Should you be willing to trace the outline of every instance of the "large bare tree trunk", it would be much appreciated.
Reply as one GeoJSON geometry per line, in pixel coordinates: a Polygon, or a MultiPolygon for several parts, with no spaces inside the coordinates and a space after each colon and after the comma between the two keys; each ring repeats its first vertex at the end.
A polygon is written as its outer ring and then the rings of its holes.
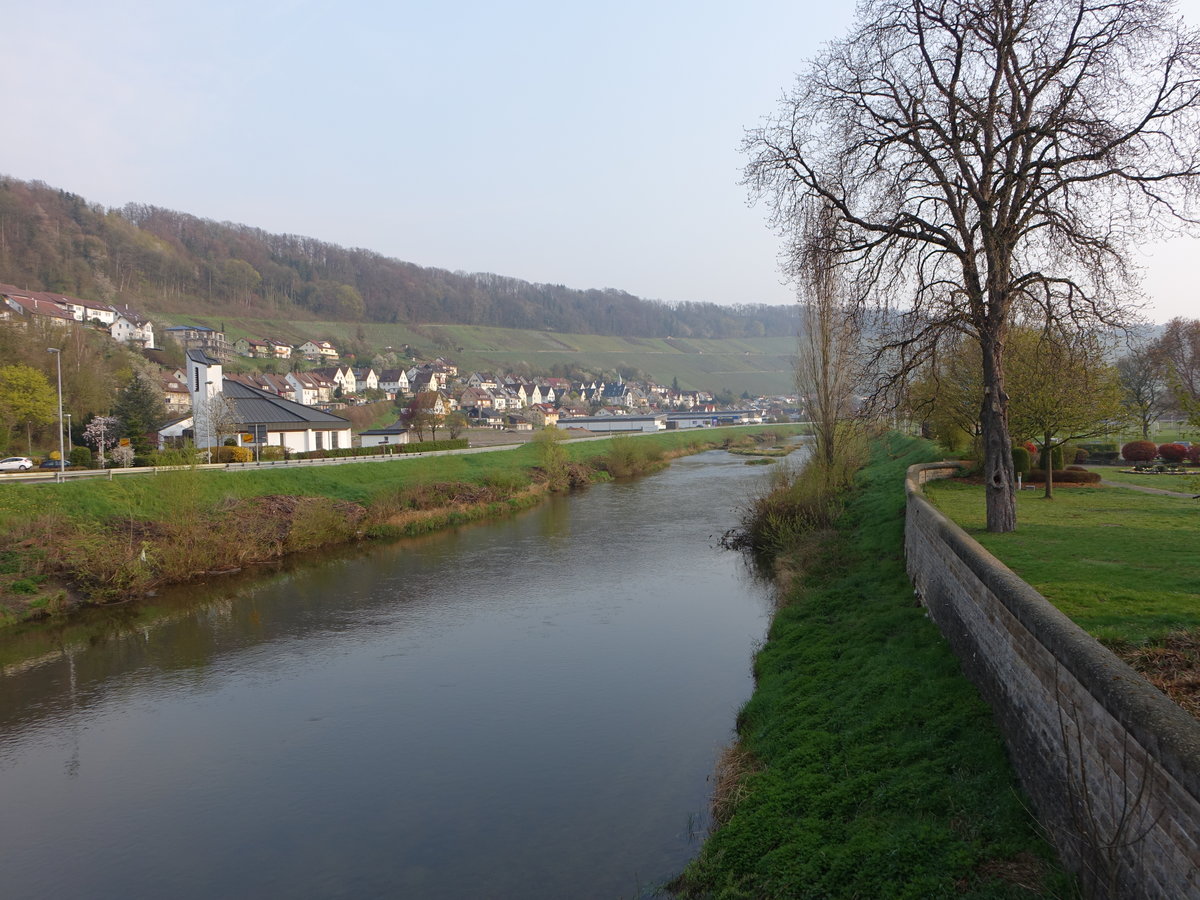
{"type": "Polygon", "coordinates": [[[981,335],[984,383],[984,395],[980,420],[982,425],[986,507],[986,527],[989,532],[1010,532],[1016,529],[1015,477],[1008,424],[1008,395],[1004,392],[1002,343],[991,335],[981,335]]]}

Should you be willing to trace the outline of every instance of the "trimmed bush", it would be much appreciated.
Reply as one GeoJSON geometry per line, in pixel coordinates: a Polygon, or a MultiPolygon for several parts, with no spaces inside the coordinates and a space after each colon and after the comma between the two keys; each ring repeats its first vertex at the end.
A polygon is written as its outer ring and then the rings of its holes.
{"type": "Polygon", "coordinates": [[[1188,448],[1180,444],[1171,442],[1162,444],[1158,448],[1158,455],[1169,463],[1178,463],[1187,458],[1188,452],[1188,448]]]}
{"type": "Polygon", "coordinates": [[[279,461],[285,458],[284,448],[280,446],[265,446],[260,449],[259,456],[260,460],[267,461],[279,461]]]}
{"type": "MultiPolygon", "coordinates": [[[[1051,465],[1053,470],[1057,471],[1064,468],[1064,448],[1061,444],[1052,448],[1050,455],[1051,465]]],[[[1044,451],[1038,454],[1038,467],[1044,470],[1046,461],[1044,451]]]]}
{"type": "Polygon", "coordinates": [[[1014,472],[1023,475],[1027,475],[1031,469],[1032,462],[1030,452],[1023,445],[1012,448],[1014,472]]]}
{"type": "Polygon", "coordinates": [[[85,468],[92,468],[92,453],[89,447],[78,446],[71,449],[69,456],[69,465],[85,468]]]}
{"type": "Polygon", "coordinates": [[[221,463],[241,463],[252,462],[254,458],[253,450],[249,448],[223,445],[217,449],[216,456],[216,462],[221,463]]]}
{"type": "Polygon", "coordinates": [[[377,447],[328,449],[304,452],[294,452],[289,456],[293,459],[311,459],[340,458],[362,456],[391,455],[406,453],[415,453],[454,449],[463,449],[469,446],[467,438],[449,440],[427,441],[415,443],[387,445],[377,447]]]}
{"type": "Polygon", "coordinates": [[[1194,465],[1200,465],[1200,444],[1194,444],[1188,448],[1187,457],[1190,462],[1194,465]]]}
{"type": "Polygon", "coordinates": [[[1122,446],[1121,451],[1121,456],[1128,461],[1150,461],[1156,458],[1158,451],[1157,445],[1149,441],[1131,441],[1122,446]]]}

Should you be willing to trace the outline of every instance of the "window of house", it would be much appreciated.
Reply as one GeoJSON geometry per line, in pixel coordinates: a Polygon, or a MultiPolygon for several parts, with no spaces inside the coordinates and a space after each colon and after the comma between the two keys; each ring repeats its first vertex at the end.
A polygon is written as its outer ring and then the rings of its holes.
{"type": "Polygon", "coordinates": [[[331,449],[339,449],[339,434],[336,430],[330,433],[331,441],[331,449]]]}
{"type": "Polygon", "coordinates": [[[316,449],[320,450],[324,449],[324,433],[319,431],[315,433],[316,449]]]}

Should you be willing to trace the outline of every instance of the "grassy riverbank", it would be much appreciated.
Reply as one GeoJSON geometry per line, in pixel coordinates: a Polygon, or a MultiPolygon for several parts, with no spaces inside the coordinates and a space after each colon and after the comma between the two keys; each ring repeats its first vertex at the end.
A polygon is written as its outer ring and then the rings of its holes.
{"type": "Polygon", "coordinates": [[[990,712],[961,673],[958,662],[915,600],[902,563],[905,467],[936,457],[931,447],[922,441],[894,437],[877,441],[842,510],[810,486],[784,485],[780,495],[795,498],[800,525],[786,522],[782,501],[757,504],[778,520],[769,530],[783,530],[804,545],[802,559],[776,559],[779,568],[798,571],[755,664],[756,691],[738,718],[739,743],[727,753],[717,780],[716,816],[721,825],[675,887],[683,896],[721,898],[881,897],[1014,897],[1070,895],[1071,886],[1021,800],[990,712]]]}
{"type": "Polygon", "coordinates": [[[796,426],[767,426],[757,429],[710,429],[574,443],[536,442],[509,450],[457,456],[408,458],[313,468],[212,471],[189,469],[112,481],[86,480],[55,484],[4,484],[0,497],[0,625],[66,612],[82,604],[120,602],[160,585],[226,571],[323,546],[365,538],[422,534],[440,528],[510,513],[538,503],[549,491],[571,489],[598,479],[642,474],[665,464],[670,457],[730,443],[753,442],[752,434],[797,433],[796,426]]]}

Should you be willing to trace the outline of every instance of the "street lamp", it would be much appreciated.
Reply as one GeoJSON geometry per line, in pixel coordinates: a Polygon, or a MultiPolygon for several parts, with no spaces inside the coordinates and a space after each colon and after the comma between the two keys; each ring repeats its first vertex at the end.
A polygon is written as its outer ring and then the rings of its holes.
{"type": "Polygon", "coordinates": [[[58,435],[60,447],[60,461],[56,473],[56,481],[61,481],[63,477],[63,467],[65,463],[63,435],[62,385],[61,378],[61,348],[47,348],[47,352],[55,353],[57,377],[58,421],[58,435]]]}
{"type": "Polygon", "coordinates": [[[73,447],[72,426],[72,415],[68,412],[66,415],[67,424],[66,433],[67,443],[73,447]]]}
{"type": "Polygon", "coordinates": [[[212,446],[215,441],[215,437],[213,433],[212,411],[211,407],[212,397],[211,387],[214,383],[210,380],[205,382],[206,389],[204,400],[204,407],[206,451],[208,462],[212,463],[212,446]]]}

